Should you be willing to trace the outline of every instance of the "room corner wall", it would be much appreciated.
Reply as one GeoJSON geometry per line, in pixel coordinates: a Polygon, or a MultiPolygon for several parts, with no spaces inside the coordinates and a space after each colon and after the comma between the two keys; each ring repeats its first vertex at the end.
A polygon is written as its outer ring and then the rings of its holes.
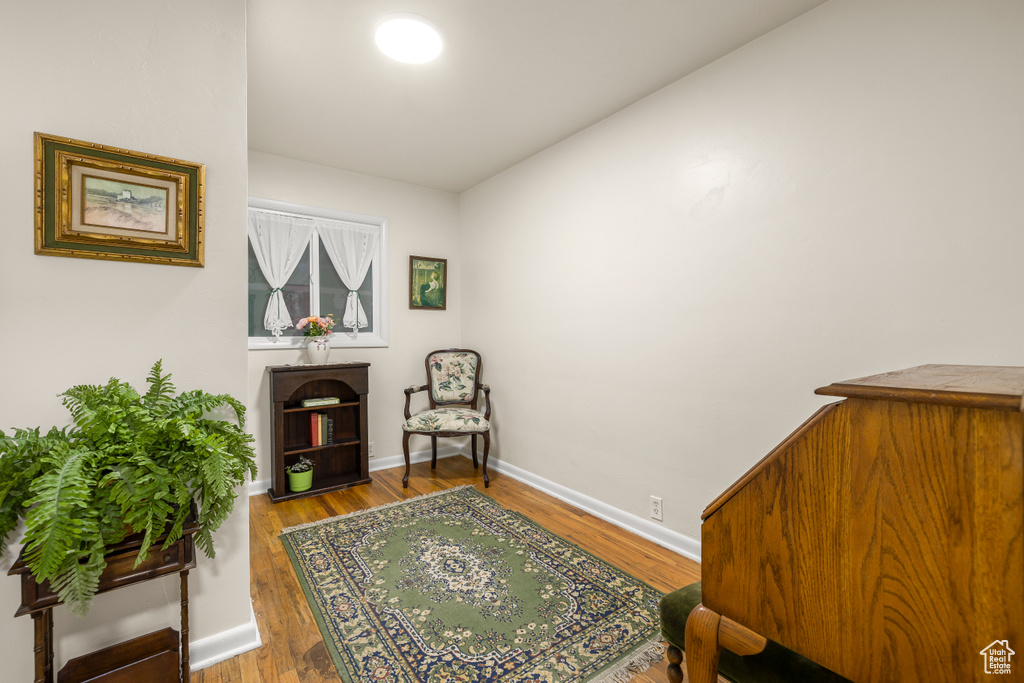
{"type": "MultiPolygon", "coordinates": [[[[179,390],[198,388],[246,398],[245,244],[246,167],[245,0],[185,0],[174,4],[110,0],[100,4],[63,1],[7,4],[0,27],[0,100],[0,209],[5,220],[0,236],[0,428],[65,425],[69,419],[56,394],[77,383],[102,383],[114,375],[141,386],[154,360],[162,359],[179,390]],[[33,255],[33,135],[42,132],[206,164],[205,269],[33,255]]],[[[247,498],[239,497],[235,511],[215,537],[217,556],[213,561],[199,553],[198,568],[190,573],[192,641],[204,641],[250,624],[247,498]]],[[[178,622],[177,576],[98,598],[88,618],[76,619],[60,608],[56,612],[57,662],[178,622]]],[[[28,617],[11,618],[20,600],[18,580],[4,576],[17,546],[0,559],[0,626],[5,680],[32,680],[32,623],[28,617]]]]}
{"type": "Polygon", "coordinates": [[[1024,182],[1024,80],[1024,4],[1010,0],[963,2],[920,0],[830,1],[700,71],[460,195],[464,344],[483,350],[493,397],[495,453],[502,461],[646,519],[651,494],[664,498],[665,527],[698,539],[702,508],[824,403],[812,390],[834,381],[926,363],[1024,364],[1024,319],[1017,313],[1023,282],[1019,195],[1024,182]]]}

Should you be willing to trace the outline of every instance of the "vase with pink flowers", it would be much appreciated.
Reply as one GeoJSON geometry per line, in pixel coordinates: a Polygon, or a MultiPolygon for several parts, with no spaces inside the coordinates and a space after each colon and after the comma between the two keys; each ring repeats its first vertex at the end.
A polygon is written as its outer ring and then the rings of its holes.
{"type": "Polygon", "coordinates": [[[330,313],[327,317],[322,317],[313,315],[300,319],[296,325],[296,330],[302,330],[307,342],[306,348],[310,363],[315,364],[327,363],[330,350],[330,336],[336,321],[330,313]]]}

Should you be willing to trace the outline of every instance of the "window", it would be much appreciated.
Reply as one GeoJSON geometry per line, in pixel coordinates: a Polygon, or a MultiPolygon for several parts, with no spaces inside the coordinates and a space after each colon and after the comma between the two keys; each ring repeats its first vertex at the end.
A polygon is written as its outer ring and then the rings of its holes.
{"type": "Polygon", "coordinates": [[[303,333],[295,328],[296,322],[309,315],[332,316],[338,322],[330,339],[333,347],[379,347],[388,345],[387,284],[387,220],[383,218],[260,199],[250,198],[248,216],[248,332],[250,349],[300,347],[303,333]]]}

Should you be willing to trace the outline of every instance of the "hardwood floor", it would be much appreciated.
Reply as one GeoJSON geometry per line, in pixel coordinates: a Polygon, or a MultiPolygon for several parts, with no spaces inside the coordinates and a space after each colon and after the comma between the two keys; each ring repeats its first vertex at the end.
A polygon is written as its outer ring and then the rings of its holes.
{"type": "MultiPolygon", "coordinates": [[[[381,505],[460,485],[471,484],[506,507],[520,512],[539,524],[658,589],[667,592],[699,580],[700,565],[511,478],[491,471],[491,487],[484,490],[482,476],[465,457],[439,459],[436,472],[430,469],[429,462],[413,465],[408,490],[401,487],[404,466],[372,473],[373,483],[319,496],[273,504],[265,494],[250,498],[251,594],[263,644],[260,648],[191,674],[191,683],[233,682],[252,683],[309,683],[340,682],[278,535],[283,528],[381,505]]],[[[638,683],[667,683],[665,659],[634,679],[638,683]]]]}

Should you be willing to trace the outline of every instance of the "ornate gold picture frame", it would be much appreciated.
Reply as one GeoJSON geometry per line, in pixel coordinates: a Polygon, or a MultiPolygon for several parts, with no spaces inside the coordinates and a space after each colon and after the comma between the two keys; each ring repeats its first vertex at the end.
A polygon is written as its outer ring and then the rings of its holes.
{"type": "Polygon", "coordinates": [[[205,165],[36,132],[35,137],[35,254],[131,261],[202,267],[204,263],[203,235],[204,219],[205,165]]]}

